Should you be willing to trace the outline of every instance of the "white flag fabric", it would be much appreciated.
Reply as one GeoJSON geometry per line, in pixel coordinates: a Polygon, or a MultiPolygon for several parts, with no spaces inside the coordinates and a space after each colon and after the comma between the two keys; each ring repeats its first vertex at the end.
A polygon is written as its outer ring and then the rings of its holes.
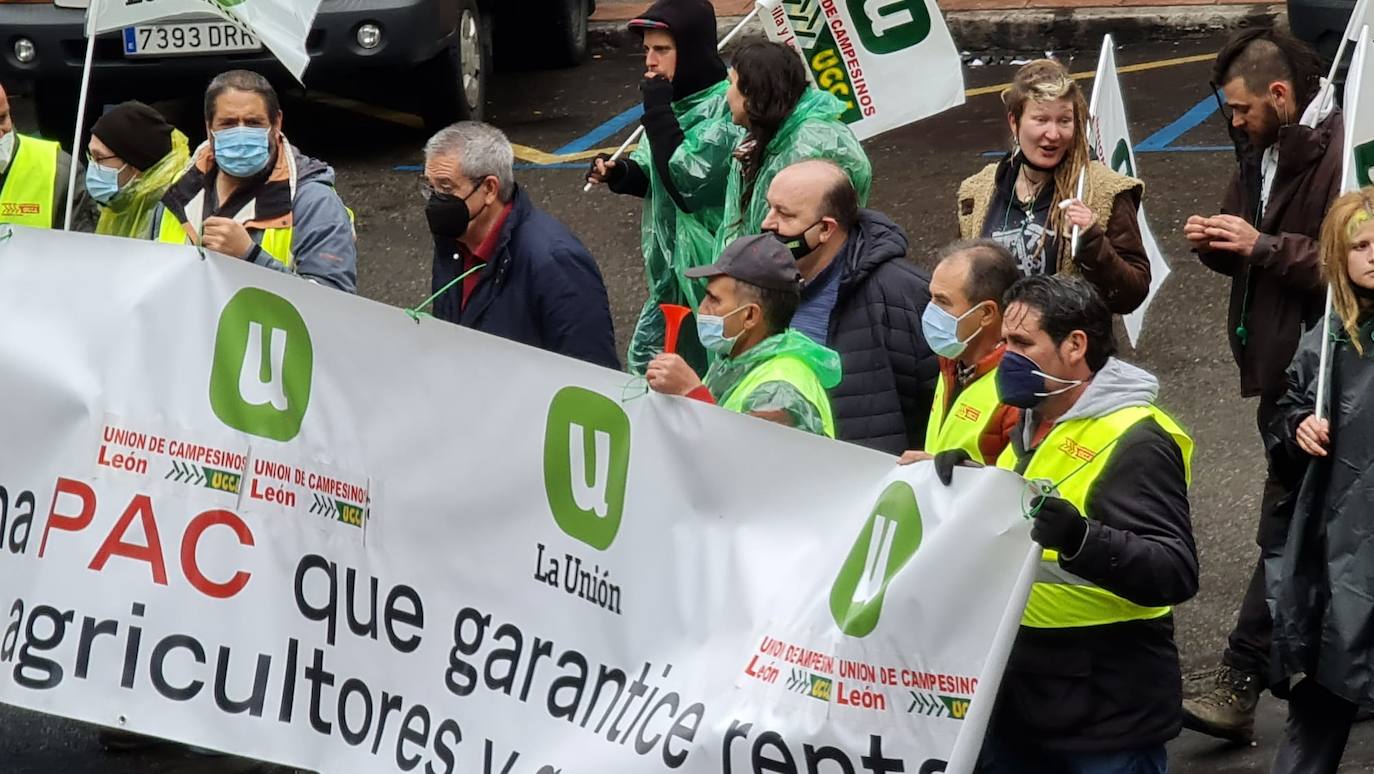
{"type": "MultiPolygon", "coordinates": [[[[1114,57],[1114,41],[1108,34],[1104,38],[1090,105],[1093,141],[1098,159],[1118,173],[1140,178],[1131,140],[1122,91],[1114,57]]],[[[1150,261],[1151,281],[1147,297],[1138,309],[1122,318],[1132,346],[1136,346],[1142,331],[1147,310],[1170,273],[1170,269],[1149,226],[1143,203],[1137,217],[1143,244],[1150,261]]]]}
{"type": "Polygon", "coordinates": [[[860,140],[936,114],[965,102],[962,62],[935,0],[756,0],[768,38],[798,48],[816,86],[837,96],[848,106],[842,118],[860,140]]]}
{"type": "Polygon", "coordinates": [[[1369,93],[1374,87],[1374,79],[1368,71],[1370,66],[1368,53],[1371,31],[1370,26],[1361,26],[1361,32],[1355,39],[1355,46],[1345,86],[1343,106],[1346,151],[1343,163],[1342,178],[1342,192],[1356,191],[1371,184],[1371,180],[1374,176],[1374,94],[1369,93]]]}
{"type": "Polygon", "coordinates": [[[958,468],[952,487],[939,484],[931,462],[900,468],[890,456],[679,397],[643,393],[643,380],[352,296],[187,246],[0,226],[0,702],[320,772],[506,772],[510,774],[708,774],[783,769],[773,761],[813,761],[817,772],[970,772],[1041,553],[1030,540],[1025,481],[1007,470],[958,468]]]}
{"type": "Polygon", "coordinates": [[[231,21],[256,38],[301,82],[310,61],[305,45],[321,0],[90,0],[87,15],[87,35],[169,20],[211,16],[231,21]]]}

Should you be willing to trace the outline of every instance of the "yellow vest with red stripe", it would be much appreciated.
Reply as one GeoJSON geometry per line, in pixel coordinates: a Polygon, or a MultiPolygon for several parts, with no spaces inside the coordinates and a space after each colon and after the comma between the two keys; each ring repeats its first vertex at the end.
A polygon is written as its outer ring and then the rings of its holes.
{"type": "MultiPolygon", "coordinates": [[[[1056,425],[1027,461],[1017,456],[1014,443],[1005,449],[998,461],[998,467],[1019,472],[1029,481],[1044,478],[1056,486],[1058,496],[1071,502],[1085,518],[1090,518],[1086,504],[1093,486],[1109,462],[1116,442],[1138,422],[1152,418],[1171,436],[1182,452],[1187,480],[1191,481],[1192,440],[1176,422],[1154,405],[1123,408],[1102,417],[1070,420],[1056,425]]],[[[1159,618],[1172,612],[1170,607],[1146,607],[1137,605],[1070,573],[1059,565],[1057,551],[1045,549],[1021,625],[1036,628],[1065,628],[1103,625],[1127,621],[1159,618]]]]}
{"type": "Polygon", "coordinates": [[[40,228],[51,228],[60,150],[59,143],[21,135],[16,138],[16,152],[10,163],[3,188],[0,192],[0,223],[40,228]]]}
{"type": "MultiPolygon", "coordinates": [[[[271,257],[289,268],[293,266],[292,240],[293,228],[263,228],[259,246],[271,257]]],[[[161,215],[157,241],[174,244],[194,244],[193,240],[183,224],[171,211],[164,208],[161,215]]]]}
{"type": "Polygon", "coordinates": [[[929,454],[955,449],[964,449],[973,460],[993,465],[996,460],[985,460],[978,442],[1000,404],[996,386],[996,367],[966,386],[946,409],[948,389],[944,373],[938,378],[934,400],[927,427],[924,449],[929,454]]]}

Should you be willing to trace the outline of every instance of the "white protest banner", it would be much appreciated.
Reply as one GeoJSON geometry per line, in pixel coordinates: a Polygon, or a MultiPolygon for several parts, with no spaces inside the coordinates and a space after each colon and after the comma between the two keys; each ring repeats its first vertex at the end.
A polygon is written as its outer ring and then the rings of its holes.
{"type": "Polygon", "coordinates": [[[1029,538],[1022,479],[1007,471],[958,469],[953,487],[940,486],[929,463],[899,469],[891,457],[685,399],[637,392],[630,377],[399,310],[188,247],[14,228],[0,247],[0,617],[0,702],[323,772],[490,771],[510,774],[811,771],[970,771],[1039,555],[1029,538]]]}
{"type": "Polygon", "coordinates": [[[174,19],[184,20],[188,17],[217,17],[234,23],[262,44],[301,82],[310,59],[305,47],[320,0],[91,0],[87,15],[87,35],[117,30],[126,30],[126,37],[132,34],[132,27],[174,19]]]}
{"type": "MultiPolygon", "coordinates": [[[[1114,42],[1108,34],[1104,38],[1091,100],[1091,115],[1094,145],[1098,159],[1116,172],[1136,178],[1140,177],[1134,154],[1119,76],[1114,57],[1114,42]]],[[[1133,347],[1137,345],[1144,323],[1145,314],[1170,273],[1170,269],[1149,226],[1143,203],[1136,214],[1142,241],[1150,262],[1151,278],[1148,294],[1139,308],[1122,318],[1133,347]]]]}
{"type": "Polygon", "coordinates": [[[836,95],[847,107],[842,118],[861,140],[941,112],[964,103],[963,65],[935,0],[757,0],[767,37],[799,49],[817,87],[836,95]],[[913,75],[919,74],[919,88],[914,88],[913,75]]]}

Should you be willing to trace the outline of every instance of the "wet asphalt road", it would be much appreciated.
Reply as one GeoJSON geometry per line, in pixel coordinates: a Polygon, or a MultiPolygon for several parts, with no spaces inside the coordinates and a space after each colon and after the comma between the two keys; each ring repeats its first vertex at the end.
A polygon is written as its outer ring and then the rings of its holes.
{"type": "MultiPolygon", "coordinates": [[[[1235,159],[1229,150],[1199,150],[1228,142],[1221,121],[1214,115],[1170,144],[1189,149],[1139,155],[1151,225],[1175,270],[1151,310],[1139,351],[1126,356],[1158,375],[1163,385],[1162,403],[1191,430],[1197,442],[1192,503],[1203,571],[1200,596],[1177,611],[1178,639],[1188,670],[1215,663],[1256,557],[1253,535],[1263,469],[1252,401],[1239,400],[1236,373],[1224,336],[1226,284],[1191,258],[1181,234],[1182,223],[1191,214],[1213,214],[1235,159]]],[[[396,167],[419,164],[425,133],[418,128],[298,96],[285,102],[287,135],[308,153],[331,162],[339,172],[339,191],[358,216],[361,293],[379,301],[409,307],[428,296],[430,247],[413,172],[396,167]]],[[[1008,132],[996,95],[981,95],[960,108],[866,143],[876,171],[871,205],[889,214],[910,233],[913,260],[924,264],[934,249],[956,236],[954,190],[960,180],[991,160],[983,154],[1007,148],[1008,132]]],[[[604,50],[577,70],[498,74],[487,119],[503,128],[514,142],[550,153],[636,103],[639,63],[629,50],[604,50]]],[[[644,295],[638,247],[639,204],[599,191],[583,195],[579,170],[523,167],[517,176],[538,203],[571,226],[597,257],[607,282],[622,349],[644,295]]],[[[244,761],[195,757],[179,751],[119,756],[102,755],[90,728],[0,707],[0,774],[50,772],[215,772],[282,771],[244,761]]],[[[1122,76],[1136,145],[1178,119],[1207,95],[1208,62],[1171,65],[1122,76]]],[[[1282,707],[1268,700],[1261,715],[1259,746],[1240,749],[1187,732],[1171,745],[1171,768],[1177,772],[1266,771],[1282,724],[1282,707]]],[[[1131,46],[1117,53],[1121,66],[1215,52],[1219,39],[1131,46]]],[[[1374,725],[1357,728],[1342,771],[1374,771],[1374,725]]],[[[967,70],[969,88],[1006,83],[1015,68],[1005,65],[967,70]]],[[[167,105],[188,133],[198,134],[195,99],[167,105]]],[[[1075,72],[1095,69],[1096,45],[1072,61],[1075,72]]],[[[15,101],[21,129],[26,127],[27,106],[22,98],[15,101]]],[[[599,143],[616,146],[623,133],[599,143]]]]}

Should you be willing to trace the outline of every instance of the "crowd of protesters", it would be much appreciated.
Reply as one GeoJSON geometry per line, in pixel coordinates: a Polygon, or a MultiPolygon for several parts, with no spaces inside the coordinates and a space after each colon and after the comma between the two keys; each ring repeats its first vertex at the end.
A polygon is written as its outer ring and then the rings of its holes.
{"type": "MultiPolygon", "coordinates": [[[[1216,736],[1249,740],[1261,691],[1289,700],[1289,716],[1274,772],[1335,772],[1360,705],[1373,705],[1374,562],[1367,559],[1374,445],[1362,428],[1374,327],[1374,188],[1341,196],[1343,119],[1312,51],[1281,31],[1257,29],[1235,34],[1215,59],[1214,81],[1237,148],[1238,167],[1217,212],[1189,217],[1183,233],[1203,265],[1232,279],[1228,330],[1244,396],[1259,396],[1257,425],[1269,467],[1256,534],[1260,555],[1218,668],[1182,676],[1171,609],[1197,593],[1199,569],[1189,504],[1193,440],[1157,403],[1158,380],[1119,358],[1114,317],[1140,308],[1152,283],[1138,218],[1145,185],[1092,158],[1083,91],[1060,63],[1046,59],[1026,64],[1003,95],[1012,151],[961,183],[953,201],[960,237],[935,255],[931,274],[912,260],[904,230],[867,204],[873,173],[835,98],[811,86],[796,53],[776,43],[745,43],[725,62],[716,50],[714,10],[707,0],[661,0],[629,25],[644,40],[643,140],[628,158],[595,158],[587,181],[643,200],[641,245],[648,295],[623,361],[649,388],[893,454],[903,465],[929,461],[946,485],[963,465],[999,466],[1049,484],[1032,500],[1033,535],[1044,551],[979,763],[981,772],[1166,772],[1165,746],[1185,725],[1216,736]],[[673,342],[665,305],[686,308],[688,322],[673,342]],[[1321,317],[1328,284],[1334,311],[1321,317]]],[[[78,164],[73,225],[99,234],[195,245],[347,292],[356,292],[357,258],[351,213],[334,190],[334,170],[288,143],[276,92],[257,74],[233,70],[214,79],[204,97],[206,141],[197,148],[147,104],[124,102],[95,121],[82,165],[53,143],[15,132],[0,89],[0,222],[48,229],[65,223],[70,165],[78,164]]],[[[620,369],[605,283],[594,259],[569,228],[538,208],[514,178],[512,146],[495,127],[466,121],[436,133],[426,145],[421,191],[432,240],[435,317],[609,368],[620,369]]]]}

